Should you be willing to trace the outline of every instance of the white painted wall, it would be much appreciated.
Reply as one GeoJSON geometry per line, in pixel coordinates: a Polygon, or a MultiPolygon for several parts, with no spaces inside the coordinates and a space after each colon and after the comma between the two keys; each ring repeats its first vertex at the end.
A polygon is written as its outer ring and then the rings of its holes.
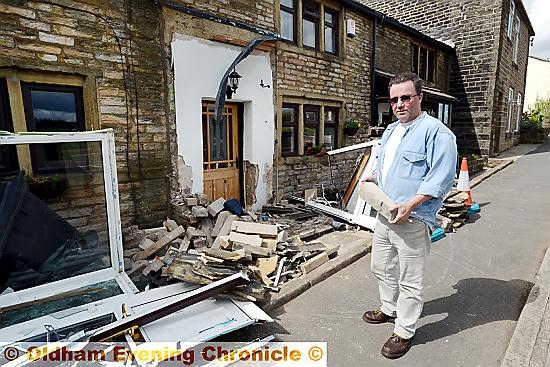
{"type": "MultiPolygon", "coordinates": [[[[175,79],[174,83],[178,153],[188,166],[192,166],[192,193],[203,192],[202,119],[201,103],[203,99],[215,99],[219,84],[226,70],[241,51],[241,47],[234,46],[183,35],[176,35],[172,43],[172,49],[175,79]]],[[[252,209],[257,210],[271,198],[272,193],[270,173],[273,165],[274,145],[274,107],[272,73],[269,53],[255,51],[237,65],[236,70],[242,76],[237,92],[230,101],[244,103],[243,159],[258,165],[259,173],[258,185],[255,193],[257,200],[252,209]],[[260,80],[272,87],[261,88],[260,80]]],[[[184,184],[181,179],[179,184],[184,184]]]]}
{"type": "Polygon", "coordinates": [[[533,108],[537,97],[542,98],[550,98],[550,60],[547,60],[530,56],[528,60],[525,95],[523,111],[527,111],[529,108],[533,108]]]}

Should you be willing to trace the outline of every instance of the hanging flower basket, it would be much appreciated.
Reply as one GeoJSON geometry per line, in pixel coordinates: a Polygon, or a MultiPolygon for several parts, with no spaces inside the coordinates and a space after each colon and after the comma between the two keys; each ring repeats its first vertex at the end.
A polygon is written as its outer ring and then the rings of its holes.
{"type": "Polygon", "coordinates": [[[344,127],[344,133],[348,136],[354,136],[357,132],[359,128],[357,127],[344,127]]]}
{"type": "Polygon", "coordinates": [[[349,136],[354,136],[357,132],[361,125],[358,119],[350,119],[345,122],[344,127],[344,133],[349,136]]]}

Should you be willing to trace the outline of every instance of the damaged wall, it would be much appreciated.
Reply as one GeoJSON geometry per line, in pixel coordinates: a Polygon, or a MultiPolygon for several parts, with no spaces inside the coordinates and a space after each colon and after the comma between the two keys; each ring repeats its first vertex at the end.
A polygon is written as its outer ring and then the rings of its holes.
{"type": "MultiPolygon", "coordinates": [[[[0,72],[27,72],[31,81],[34,75],[38,76],[35,80],[46,77],[60,78],[62,84],[63,78],[82,78],[85,88],[84,94],[86,129],[113,128],[115,132],[122,224],[128,225],[135,222],[141,225],[149,225],[159,221],[168,214],[168,193],[166,181],[168,170],[168,153],[163,91],[165,83],[162,70],[158,9],[151,1],[145,0],[115,2],[65,1],[53,4],[38,1],[18,2],[2,0],[0,4],[0,27],[2,31],[0,42],[0,72]]],[[[85,208],[87,191],[81,191],[81,198],[72,191],[66,201],[71,202],[71,207],[81,201],[85,208]]]]}
{"type": "MultiPolygon", "coordinates": [[[[228,67],[241,51],[243,47],[207,40],[222,35],[230,35],[246,43],[259,35],[254,33],[215,23],[204,19],[194,18],[182,13],[164,8],[165,32],[165,39],[173,41],[169,50],[173,61],[174,94],[175,106],[174,116],[175,122],[172,133],[175,137],[172,148],[192,169],[192,183],[179,181],[172,185],[173,189],[185,190],[190,189],[192,193],[203,192],[203,147],[201,123],[202,108],[200,104],[204,101],[214,101],[222,77],[228,67]]],[[[247,160],[259,167],[261,177],[266,163],[271,165],[273,160],[274,115],[273,102],[273,89],[260,87],[260,80],[272,86],[271,55],[267,52],[256,51],[238,64],[236,69],[242,76],[238,90],[230,102],[242,104],[243,112],[242,160],[247,160]]],[[[271,191],[263,181],[258,181],[254,194],[256,198],[254,203],[245,202],[246,206],[256,209],[269,201],[271,191]]]]}

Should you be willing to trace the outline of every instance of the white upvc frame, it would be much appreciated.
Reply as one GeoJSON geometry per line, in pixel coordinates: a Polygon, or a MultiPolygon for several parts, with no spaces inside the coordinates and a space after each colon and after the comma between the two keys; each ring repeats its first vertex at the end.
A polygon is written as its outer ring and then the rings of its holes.
{"type": "Polygon", "coordinates": [[[514,0],[510,0],[509,9],[508,26],[507,31],[507,35],[508,39],[512,40],[513,27],[515,11],[515,4],[514,0]]]}
{"type": "Polygon", "coordinates": [[[520,128],[520,124],[522,112],[522,94],[518,92],[517,94],[516,113],[516,117],[515,132],[518,132],[520,128]]]}
{"type": "Polygon", "coordinates": [[[111,267],[104,269],[18,291],[0,296],[0,307],[12,306],[20,303],[33,301],[80,288],[84,286],[114,279],[124,293],[135,293],[139,291],[124,271],[122,239],[119,198],[114,137],[114,131],[109,129],[86,132],[57,132],[39,133],[33,132],[5,135],[0,135],[0,145],[14,145],[46,143],[93,142],[99,142],[101,146],[102,159],[108,230],[109,236],[111,267]]]}
{"type": "Polygon", "coordinates": [[[519,42],[520,34],[521,22],[519,16],[515,16],[514,29],[513,50],[513,61],[516,65],[518,62],[518,56],[519,42]]]}
{"type": "Polygon", "coordinates": [[[507,124],[506,133],[510,133],[512,129],[513,108],[514,104],[514,89],[510,86],[509,91],[507,103],[507,124]]]}

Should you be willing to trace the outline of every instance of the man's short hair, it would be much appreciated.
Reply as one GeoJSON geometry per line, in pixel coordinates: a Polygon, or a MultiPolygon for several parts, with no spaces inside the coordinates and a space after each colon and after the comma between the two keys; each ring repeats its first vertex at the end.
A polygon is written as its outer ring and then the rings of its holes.
{"type": "Polygon", "coordinates": [[[388,87],[388,93],[393,85],[396,84],[404,83],[408,81],[412,81],[415,88],[416,93],[418,94],[422,93],[424,82],[417,74],[408,72],[397,74],[390,79],[388,87]]]}

